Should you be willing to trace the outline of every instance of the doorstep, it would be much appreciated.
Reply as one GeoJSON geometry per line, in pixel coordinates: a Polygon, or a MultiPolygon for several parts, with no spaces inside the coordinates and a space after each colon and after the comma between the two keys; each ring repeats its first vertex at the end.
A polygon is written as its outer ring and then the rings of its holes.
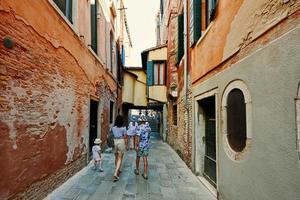
{"type": "Polygon", "coordinates": [[[217,189],[208,182],[210,181],[207,181],[204,177],[200,176],[197,176],[197,177],[200,181],[209,191],[216,199],[217,197],[217,189]]]}

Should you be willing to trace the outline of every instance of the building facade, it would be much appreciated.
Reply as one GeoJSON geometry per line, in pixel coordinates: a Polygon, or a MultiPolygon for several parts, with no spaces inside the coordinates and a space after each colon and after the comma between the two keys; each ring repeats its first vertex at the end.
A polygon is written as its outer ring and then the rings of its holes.
{"type": "Polygon", "coordinates": [[[161,135],[164,141],[166,140],[167,121],[163,119],[167,119],[167,109],[166,105],[167,101],[166,85],[166,81],[167,73],[166,75],[167,46],[165,45],[158,45],[156,46],[145,50],[141,53],[142,65],[147,74],[147,85],[146,89],[147,103],[148,108],[152,108],[160,113],[159,127],[158,131],[161,135]]]}
{"type": "Polygon", "coordinates": [[[167,142],[172,146],[204,184],[208,187],[217,198],[227,200],[250,199],[298,199],[300,195],[299,146],[299,84],[300,78],[299,57],[299,17],[300,1],[261,0],[257,1],[233,1],[199,0],[171,1],[165,0],[164,5],[162,23],[166,27],[167,39],[167,69],[168,121],[167,142]]]}
{"type": "Polygon", "coordinates": [[[113,122],[115,115],[122,111],[121,100],[120,69],[122,64],[120,58],[125,57],[122,53],[122,43],[119,39],[122,33],[120,13],[117,9],[123,1],[73,0],[54,0],[24,1],[20,2],[3,0],[0,4],[0,82],[1,88],[0,105],[0,178],[0,199],[41,199],[47,194],[87,164],[94,139],[99,136],[105,144],[109,126],[113,122]]]}
{"type": "Polygon", "coordinates": [[[147,104],[146,83],[146,74],[144,69],[140,67],[127,67],[129,68],[124,68],[123,75],[124,79],[122,89],[122,98],[123,108],[122,106],[124,116],[126,119],[126,124],[128,124],[129,120],[128,118],[130,114],[130,109],[136,109],[147,108],[147,104]]]}

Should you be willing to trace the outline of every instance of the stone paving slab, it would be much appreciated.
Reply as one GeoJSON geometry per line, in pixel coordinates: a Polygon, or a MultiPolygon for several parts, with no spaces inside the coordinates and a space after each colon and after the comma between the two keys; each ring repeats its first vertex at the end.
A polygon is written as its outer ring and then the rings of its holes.
{"type": "MultiPolygon", "coordinates": [[[[119,181],[114,183],[112,179],[114,168],[114,153],[104,153],[104,162],[103,164],[104,172],[96,171],[92,169],[92,162],[87,166],[45,198],[47,200],[157,200],[213,200],[217,200],[200,182],[196,176],[191,172],[185,164],[171,147],[156,138],[151,138],[151,147],[149,157],[149,167],[148,180],[143,179],[141,175],[136,176],[133,172],[135,168],[135,151],[130,151],[126,152],[122,167],[122,173],[119,181]]],[[[143,163],[141,159],[140,174],[142,174],[143,168],[143,163]]]]}

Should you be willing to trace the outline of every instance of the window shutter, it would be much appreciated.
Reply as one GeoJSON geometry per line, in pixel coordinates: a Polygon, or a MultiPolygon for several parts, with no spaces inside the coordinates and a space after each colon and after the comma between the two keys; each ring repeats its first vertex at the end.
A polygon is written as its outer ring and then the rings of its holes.
{"type": "Polygon", "coordinates": [[[125,49],[123,45],[122,46],[122,50],[121,57],[122,64],[124,67],[125,63],[125,49]]]}
{"type": "Polygon", "coordinates": [[[190,0],[190,20],[189,18],[190,22],[190,33],[189,31],[190,35],[190,46],[192,46],[193,45],[195,41],[194,40],[194,0],[190,0]]]}
{"type": "Polygon", "coordinates": [[[190,46],[194,45],[199,39],[201,36],[201,0],[191,0],[190,7],[190,46]]]}
{"type": "Polygon", "coordinates": [[[178,39],[177,45],[178,43],[177,48],[177,58],[176,62],[178,65],[180,61],[184,54],[184,32],[183,34],[184,30],[184,16],[183,14],[179,14],[177,20],[178,18],[178,27],[177,31],[178,30],[177,34],[178,38],[177,41],[178,39]]]}
{"type": "Polygon", "coordinates": [[[90,6],[91,12],[91,47],[96,54],[97,54],[97,1],[95,1],[95,4],[91,4],[90,6]]]}
{"type": "MultiPolygon", "coordinates": [[[[178,61],[177,55],[178,57],[177,53],[178,55],[177,51],[178,53],[178,32],[179,34],[178,27],[178,21],[175,25],[175,32],[174,36],[175,34],[174,41],[174,50],[176,58],[175,57],[176,61],[176,65],[177,63],[177,59],[178,61]]],[[[178,16],[177,17],[178,19],[178,16]]]]}
{"type": "Polygon", "coordinates": [[[72,0],[67,0],[66,5],[66,16],[71,23],[73,23],[72,18],[72,0]]]}
{"type": "Polygon", "coordinates": [[[152,86],[153,84],[153,61],[148,61],[147,64],[147,86],[152,86]]]}

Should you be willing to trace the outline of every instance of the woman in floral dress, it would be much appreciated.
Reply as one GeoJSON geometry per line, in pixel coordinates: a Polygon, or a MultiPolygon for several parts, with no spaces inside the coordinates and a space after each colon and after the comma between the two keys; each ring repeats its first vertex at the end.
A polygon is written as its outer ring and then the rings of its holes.
{"type": "Polygon", "coordinates": [[[140,158],[143,157],[144,168],[144,172],[142,175],[144,179],[148,179],[148,159],[147,159],[149,152],[149,141],[150,137],[151,129],[149,126],[149,125],[144,124],[144,121],[142,121],[138,128],[136,136],[136,142],[135,146],[137,154],[136,159],[136,168],[134,171],[136,175],[139,175],[139,166],[140,158]]]}

